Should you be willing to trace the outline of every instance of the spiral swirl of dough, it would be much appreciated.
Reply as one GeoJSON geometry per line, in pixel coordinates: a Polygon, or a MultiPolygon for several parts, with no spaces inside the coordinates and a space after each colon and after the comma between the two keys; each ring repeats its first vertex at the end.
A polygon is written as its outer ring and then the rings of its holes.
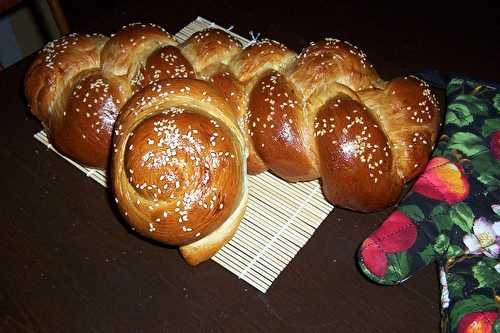
{"type": "Polygon", "coordinates": [[[229,116],[231,111],[220,95],[205,82],[191,79],[159,81],[136,94],[124,108],[116,123],[112,169],[113,188],[121,211],[131,225],[140,233],[150,238],[172,245],[184,245],[189,244],[210,234],[234,215],[239,213],[241,202],[246,196],[246,150],[243,137],[235,121],[229,116]]]}

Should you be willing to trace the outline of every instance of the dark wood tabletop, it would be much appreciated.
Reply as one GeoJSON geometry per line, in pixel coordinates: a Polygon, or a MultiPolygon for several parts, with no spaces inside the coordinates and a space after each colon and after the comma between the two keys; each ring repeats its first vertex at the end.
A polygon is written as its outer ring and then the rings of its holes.
{"type": "MultiPolygon", "coordinates": [[[[0,72],[0,98],[3,118],[0,133],[0,211],[2,230],[0,234],[0,332],[122,332],[219,331],[242,332],[250,331],[401,332],[438,332],[440,319],[439,290],[436,266],[432,264],[402,285],[391,287],[379,286],[367,280],[357,268],[355,257],[358,246],[381,222],[390,210],[372,214],[360,214],[336,208],[266,293],[261,293],[214,262],[209,261],[195,268],[186,265],[176,250],[150,242],[130,232],[114,208],[107,191],[33,138],[33,134],[41,129],[40,123],[30,114],[22,94],[23,77],[31,61],[29,57],[0,72]]],[[[314,5],[265,6],[252,1],[243,4],[227,1],[214,3],[189,1],[175,3],[160,1],[60,1],[73,31],[111,33],[127,22],[142,21],[160,24],[173,34],[200,15],[223,26],[235,25],[234,31],[245,36],[252,30],[299,50],[311,41],[330,36],[351,41],[363,49],[384,79],[434,68],[444,74],[461,73],[488,80],[500,80],[499,26],[489,8],[448,11],[419,3],[406,8],[366,7],[360,3],[325,2],[314,5]]]]}

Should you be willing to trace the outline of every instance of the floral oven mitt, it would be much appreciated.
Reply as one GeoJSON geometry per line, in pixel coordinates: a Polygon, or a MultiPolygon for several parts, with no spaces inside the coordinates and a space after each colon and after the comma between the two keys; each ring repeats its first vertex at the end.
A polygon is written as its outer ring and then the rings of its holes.
{"type": "Polygon", "coordinates": [[[359,251],[359,263],[362,270],[372,280],[384,284],[395,284],[403,282],[419,269],[434,261],[440,266],[442,290],[442,330],[446,332],[493,332],[500,333],[500,263],[499,259],[500,245],[500,86],[485,85],[470,80],[454,78],[450,81],[447,88],[448,107],[442,136],[425,170],[395,211],[388,217],[380,227],[363,242],[359,251]]]}

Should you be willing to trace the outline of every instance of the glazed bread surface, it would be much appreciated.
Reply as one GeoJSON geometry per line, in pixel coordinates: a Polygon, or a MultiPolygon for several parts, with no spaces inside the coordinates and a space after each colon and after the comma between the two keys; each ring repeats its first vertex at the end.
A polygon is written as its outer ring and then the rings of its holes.
{"type": "Polygon", "coordinates": [[[247,194],[247,173],[258,174],[267,170],[290,182],[321,179],[324,196],[335,205],[363,212],[378,210],[395,203],[401,192],[403,185],[423,170],[436,140],[440,119],[440,110],[435,96],[425,82],[412,76],[385,81],[381,79],[362,51],[350,43],[329,38],[311,44],[298,54],[277,41],[263,40],[244,48],[228,33],[215,28],[194,33],[185,43],[179,43],[163,29],[154,25],[130,24],[109,38],[101,35],[69,35],[47,45],[35,59],[26,76],[25,91],[32,110],[47,130],[51,141],[59,151],[86,165],[105,168],[111,159],[111,183],[120,210],[130,224],[141,234],[165,243],[180,246],[185,259],[194,264],[206,259],[227,242],[234,233],[245,209],[247,194]]]}

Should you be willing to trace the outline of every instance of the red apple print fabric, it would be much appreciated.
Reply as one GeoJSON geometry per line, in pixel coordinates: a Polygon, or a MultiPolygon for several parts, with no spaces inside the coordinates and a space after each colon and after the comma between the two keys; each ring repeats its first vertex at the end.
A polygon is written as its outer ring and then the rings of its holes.
{"type": "Polygon", "coordinates": [[[457,163],[455,163],[443,157],[434,157],[429,162],[424,173],[421,176],[416,182],[413,188],[413,191],[426,197],[445,202],[451,205],[465,200],[469,194],[469,184],[463,168],[457,163]]]}
{"type": "Polygon", "coordinates": [[[442,135],[425,170],[415,182],[411,190],[400,203],[397,209],[361,244],[358,255],[360,268],[369,278],[379,283],[391,285],[403,282],[420,269],[432,262],[436,261],[440,267],[441,295],[443,320],[442,327],[443,332],[476,333],[500,333],[500,157],[500,86],[482,83],[462,78],[452,78],[447,85],[447,108],[442,135]]]}

